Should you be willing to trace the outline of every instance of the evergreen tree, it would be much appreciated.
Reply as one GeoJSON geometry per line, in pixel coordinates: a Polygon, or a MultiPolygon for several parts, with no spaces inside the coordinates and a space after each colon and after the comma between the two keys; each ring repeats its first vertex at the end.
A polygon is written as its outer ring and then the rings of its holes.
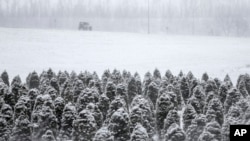
{"type": "Polygon", "coordinates": [[[53,112],[53,108],[52,110],[51,107],[45,105],[45,102],[41,110],[39,112],[37,116],[37,122],[33,123],[34,124],[33,127],[32,140],[37,140],[39,141],[46,132],[47,130],[51,130],[55,136],[57,135],[58,127],[57,119],[53,112]]]}
{"type": "Polygon", "coordinates": [[[156,105],[156,103],[158,95],[159,88],[157,84],[155,82],[151,82],[149,86],[148,84],[148,90],[146,96],[147,97],[151,100],[154,106],[156,105]]]}
{"type": "Polygon", "coordinates": [[[102,113],[103,117],[103,120],[107,119],[106,118],[110,103],[109,99],[105,94],[104,92],[101,96],[100,94],[99,101],[97,104],[99,108],[102,113]]]}
{"type": "Polygon", "coordinates": [[[219,86],[219,91],[218,92],[221,103],[224,104],[225,101],[227,96],[228,90],[228,88],[227,83],[222,83],[220,87],[219,86]]]}
{"type": "Polygon", "coordinates": [[[109,78],[110,78],[111,75],[109,70],[105,70],[102,76],[102,79],[101,77],[103,91],[107,90],[106,89],[106,86],[109,78]]]}
{"type": "Polygon", "coordinates": [[[163,135],[165,135],[167,132],[170,126],[174,123],[178,124],[179,126],[180,124],[180,116],[178,114],[176,109],[172,109],[174,110],[170,110],[164,121],[163,135]]]}
{"type": "Polygon", "coordinates": [[[242,95],[245,99],[248,95],[249,97],[249,94],[246,88],[246,85],[244,81],[243,80],[239,82],[238,87],[239,91],[242,95]]]}
{"type": "Polygon", "coordinates": [[[202,76],[202,80],[206,82],[207,80],[208,82],[209,77],[207,73],[205,72],[202,76]]]}
{"type": "Polygon", "coordinates": [[[28,82],[30,83],[28,85],[30,89],[37,88],[39,88],[39,78],[38,74],[34,71],[35,72],[31,73],[30,77],[28,82]]]}
{"type": "Polygon", "coordinates": [[[93,139],[93,141],[114,141],[114,138],[111,134],[107,127],[103,127],[99,129],[96,133],[93,139]]]}
{"type": "Polygon", "coordinates": [[[129,102],[127,90],[125,85],[123,84],[118,84],[116,88],[116,95],[124,99],[124,100],[126,104],[127,110],[129,110],[129,102]]]}
{"type": "Polygon", "coordinates": [[[209,92],[216,92],[217,94],[217,89],[218,89],[216,84],[214,80],[210,79],[206,81],[205,88],[205,92],[207,96],[209,92]]]}
{"type": "Polygon", "coordinates": [[[148,91],[148,87],[152,81],[153,77],[152,79],[152,76],[150,72],[148,72],[144,75],[143,86],[143,94],[146,95],[147,95],[148,91]]]}
{"type": "Polygon", "coordinates": [[[220,124],[220,127],[223,123],[223,117],[224,119],[223,111],[223,107],[219,99],[217,98],[215,98],[211,100],[208,105],[208,109],[206,113],[207,122],[209,122],[213,120],[214,120],[220,124]]]}
{"type": "Polygon", "coordinates": [[[7,72],[5,70],[1,75],[1,77],[4,83],[8,86],[9,86],[9,77],[7,72]]]}
{"type": "Polygon", "coordinates": [[[191,124],[188,128],[186,132],[187,134],[187,141],[197,141],[199,137],[202,133],[206,125],[206,116],[202,114],[198,114],[195,118],[195,119],[192,120],[191,124]]]}
{"type": "Polygon", "coordinates": [[[73,103],[76,103],[77,101],[77,99],[81,93],[84,89],[85,88],[83,82],[81,80],[77,79],[76,79],[74,83],[73,94],[73,103]]]}
{"type": "Polygon", "coordinates": [[[171,97],[167,94],[166,93],[162,94],[157,100],[156,107],[156,123],[157,131],[161,138],[161,130],[163,129],[164,123],[163,125],[164,121],[164,120],[168,114],[170,110],[172,110],[174,108],[174,104],[171,101],[171,97]]]}
{"type": "Polygon", "coordinates": [[[115,69],[114,69],[111,75],[111,80],[115,83],[113,84],[117,84],[116,85],[122,82],[122,77],[120,71],[119,71],[115,69]]]}
{"type": "Polygon", "coordinates": [[[86,108],[87,104],[92,103],[97,103],[99,98],[98,93],[95,89],[91,89],[87,88],[83,90],[79,96],[77,100],[76,107],[78,112],[79,112],[86,108]]]}
{"type": "Polygon", "coordinates": [[[224,114],[226,114],[231,106],[234,104],[235,104],[240,100],[241,96],[241,95],[237,89],[235,88],[231,88],[228,92],[226,99],[224,103],[224,114]]]}
{"type": "Polygon", "coordinates": [[[167,70],[165,74],[166,78],[169,80],[174,78],[174,77],[171,71],[169,70],[167,70]]]}
{"type": "Polygon", "coordinates": [[[196,112],[194,108],[192,108],[194,107],[188,104],[185,109],[183,113],[183,121],[184,127],[183,128],[185,132],[191,124],[192,120],[195,119],[196,115],[196,112]]]}
{"type": "Polygon", "coordinates": [[[149,139],[149,135],[148,137],[147,131],[139,122],[135,127],[131,135],[130,140],[131,141],[139,141],[137,140],[142,141],[148,141],[149,139]]]}
{"type": "Polygon", "coordinates": [[[196,86],[194,89],[194,91],[192,97],[190,98],[188,103],[192,105],[197,113],[199,114],[203,113],[203,109],[205,105],[205,95],[203,91],[201,86],[196,86]]]}
{"type": "Polygon", "coordinates": [[[73,122],[72,140],[75,141],[88,141],[92,140],[95,135],[96,129],[96,122],[94,117],[91,113],[90,111],[86,110],[82,110],[79,114],[79,115],[73,122]]]}
{"type": "Polygon", "coordinates": [[[185,141],[186,139],[186,135],[184,131],[180,128],[178,124],[174,123],[169,127],[169,128],[166,135],[165,134],[165,138],[164,141],[185,141]]]}
{"type": "Polygon", "coordinates": [[[136,92],[137,90],[137,94],[142,94],[142,84],[141,80],[140,75],[136,72],[134,76],[136,85],[136,90],[137,88],[136,92]]]}
{"type": "Polygon", "coordinates": [[[111,132],[113,136],[114,134],[114,140],[117,141],[128,141],[130,138],[130,134],[129,123],[130,125],[129,117],[128,113],[122,108],[119,109],[115,112],[114,113],[111,117],[110,121],[109,122],[108,128],[111,132]]]}
{"type": "Polygon", "coordinates": [[[109,98],[110,102],[114,100],[116,95],[116,87],[114,83],[110,81],[109,81],[106,86],[106,88],[105,92],[107,97],[109,98]]]}
{"type": "Polygon", "coordinates": [[[55,74],[50,67],[49,70],[47,72],[47,76],[50,81],[53,77],[54,75],[55,77],[55,74]]]}
{"type": "Polygon", "coordinates": [[[30,122],[27,116],[23,115],[21,115],[16,119],[14,128],[12,130],[10,141],[31,141],[31,136],[32,132],[31,128],[32,129],[30,125],[30,122]]]}
{"type": "Polygon", "coordinates": [[[153,79],[156,81],[161,80],[161,75],[160,71],[156,68],[153,73],[153,79]]]}
{"type": "Polygon", "coordinates": [[[63,110],[61,125],[61,126],[59,134],[59,138],[62,140],[70,140],[72,139],[72,135],[71,135],[73,128],[73,121],[75,120],[77,112],[76,113],[76,109],[75,106],[71,103],[67,103],[63,110]]]}
{"type": "Polygon", "coordinates": [[[249,94],[250,92],[250,75],[249,74],[245,74],[244,81],[245,79],[245,85],[248,92],[249,94]]]}
{"type": "Polygon", "coordinates": [[[134,77],[131,77],[128,82],[127,90],[128,96],[128,104],[130,105],[134,97],[138,94],[136,81],[134,77]]]}
{"type": "Polygon", "coordinates": [[[110,103],[108,112],[107,117],[108,120],[113,114],[115,112],[120,108],[125,108],[126,110],[126,104],[123,98],[122,98],[118,96],[119,97],[117,97],[110,103]]]}
{"type": "Polygon", "coordinates": [[[97,127],[96,126],[97,129],[101,128],[103,121],[103,116],[98,106],[99,105],[92,104],[94,103],[89,103],[86,108],[88,110],[91,112],[95,119],[97,127]]]}
{"type": "Polygon", "coordinates": [[[0,104],[1,102],[0,107],[0,117],[5,119],[6,123],[7,123],[6,127],[11,131],[14,125],[13,124],[13,112],[12,107],[10,107],[7,103],[6,105],[1,97],[0,104]]]}
{"type": "Polygon", "coordinates": [[[61,127],[61,120],[63,115],[64,105],[65,107],[65,102],[63,98],[61,97],[57,97],[54,102],[55,108],[55,113],[58,123],[58,128],[60,131],[61,127]]]}
{"type": "Polygon", "coordinates": [[[50,80],[50,85],[58,92],[56,93],[60,93],[60,87],[57,79],[55,77],[50,80]]]}
{"type": "Polygon", "coordinates": [[[42,141],[56,141],[56,139],[52,131],[51,130],[47,130],[43,136],[42,137],[42,141]]]}
{"type": "Polygon", "coordinates": [[[224,79],[224,82],[227,82],[230,86],[231,88],[233,85],[233,84],[229,75],[227,74],[224,79]]]}
{"type": "Polygon", "coordinates": [[[8,129],[6,120],[5,119],[0,117],[0,140],[3,141],[8,141],[9,140],[10,132],[8,129]]]}
{"type": "Polygon", "coordinates": [[[182,77],[180,84],[180,88],[183,99],[185,103],[186,105],[188,100],[188,99],[190,95],[189,94],[189,88],[187,80],[185,77],[182,77]]]}
{"type": "Polygon", "coordinates": [[[205,129],[201,135],[200,136],[198,140],[199,141],[211,141],[215,140],[216,141],[220,141],[221,139],[221,128],[220,124],[215,121],[211,121],[213,122],[209,122],[206,126],[205,129]]]}

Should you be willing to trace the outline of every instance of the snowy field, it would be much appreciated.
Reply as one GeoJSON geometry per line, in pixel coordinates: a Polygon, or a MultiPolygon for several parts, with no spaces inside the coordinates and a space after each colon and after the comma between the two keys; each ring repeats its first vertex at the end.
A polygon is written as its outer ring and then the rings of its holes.
{"type": "Polygon", "coordinates": [[[7,70],[11,79],[19,74],[24,81],[29,72],[36,70],[39,74],[43,70],[47,70],[50,66],[54,71],[65,70],[79,72],[83,70],[94,71],[101,75],[106,68],[112,70],[115,68],[121,70],[125,69],[133,72],[138,71],[142,77],[148,71],[152,71],[157,67],[163,75],[168,68],[175,74],[178,74],[181,69],[186,74],[190,69],[196,77],[200,78],[203,72],[207,72],[212,77],[217,77],[221,79],[228,73],[231,77],[234,83],[240,73],[250,73],[250,38],[217,37],[195,36],[151,35],[135,33],[100,32],[94,31],[90,32],[67,30],[51,30],[29,29],[22,29],[0,28],[0,72],[7,70]]]}

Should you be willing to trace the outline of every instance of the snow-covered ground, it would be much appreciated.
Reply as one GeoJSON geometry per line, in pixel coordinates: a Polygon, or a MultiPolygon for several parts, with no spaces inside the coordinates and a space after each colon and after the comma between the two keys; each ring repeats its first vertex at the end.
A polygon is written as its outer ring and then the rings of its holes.
{"type": "Polygon", "coordinates": [[[50,30],[28,29],[22,29],[0,28],[0,72],[7,70],[11,78],[19,74],[24,81],[29,72],[34,70],[39,73],[43,70],[47,70],[50,66],[54,71],[65,70],[79,72],[83,70],[96,71],[100,76],[105,69],[113,70],[115,68],[121,70],[125,69],[133,72],[137,71],[141,74],[142,78],[147,71],[152,71],[157,67],[163,75],[168,68],[175,74],[178,74],[181,69],[186,74],[190,69],[196,77],[201,77],[203,72],[207,72],[210,76],[222,79],[228,73],[231,77],[234,83],[240,73],[250,73],[250,38],[217,37],[195,36],[179,36],[157,35],[152,35],[133,33],[99,32],[96,31],[88,32],[68,30],[50,30]]]}

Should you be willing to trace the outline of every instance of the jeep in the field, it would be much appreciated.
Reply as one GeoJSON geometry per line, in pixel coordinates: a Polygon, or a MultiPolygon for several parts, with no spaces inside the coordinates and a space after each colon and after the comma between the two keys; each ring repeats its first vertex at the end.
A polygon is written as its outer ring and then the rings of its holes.
{"type": "Polygon", "coordinates": [[[81,30],[87,31],[91,31],[92,30],[92,26],[90,26],[88,22],[80,22],[79,25],[78,29],[81,30]]]}

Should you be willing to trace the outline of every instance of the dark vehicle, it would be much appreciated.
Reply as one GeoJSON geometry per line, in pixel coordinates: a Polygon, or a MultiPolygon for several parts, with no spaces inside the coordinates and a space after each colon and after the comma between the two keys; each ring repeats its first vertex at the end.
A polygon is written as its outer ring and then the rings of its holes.
{"type": "Polygon", "coordinates": [[[92,30],[92,26],[90,26],[88,22],[80,22],[79,25],[78,29],[81,30],[87,31],[91,31],[92,30]]]}

